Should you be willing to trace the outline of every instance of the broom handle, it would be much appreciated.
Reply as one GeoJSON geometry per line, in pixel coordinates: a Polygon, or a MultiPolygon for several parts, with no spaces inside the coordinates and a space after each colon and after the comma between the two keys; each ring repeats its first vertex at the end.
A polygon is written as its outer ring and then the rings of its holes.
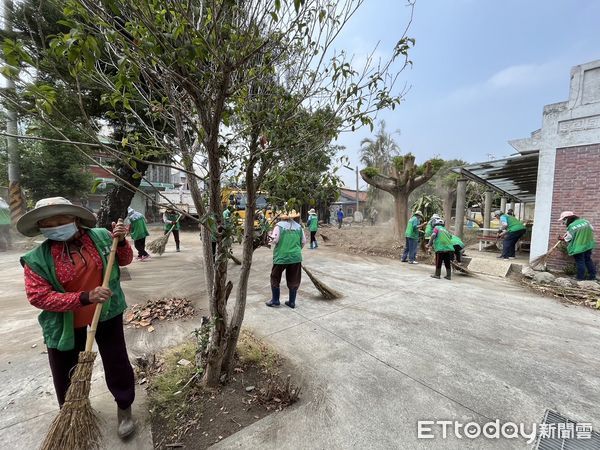
{"type": "MultiPolygon", "coordinates": [[[[103,303],[97,303],[91,325],[89,330],[88,330],[86,342],[85,351],[88,352],[92,351],[93,343],[94,343],[97,326],[102,311],[103,303]]],[[[119,240],[119,238],[113,238],[110,254],[105,270],[102,287],[107,288],[109,285],[111,275],[116,256],[116,252],[119,240]]],[[[121,218],[118,222],[122,223],[121,218]]]]}

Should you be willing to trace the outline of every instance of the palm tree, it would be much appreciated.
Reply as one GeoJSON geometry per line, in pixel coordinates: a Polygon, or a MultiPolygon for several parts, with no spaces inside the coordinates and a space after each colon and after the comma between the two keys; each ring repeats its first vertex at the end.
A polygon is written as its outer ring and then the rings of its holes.
{"type": "Polygon", "coordinates": [[[391,134],[386,132],[385,127],[385,123],[382,119],[379,124],[379,130],[376,134],[374,139],[368,138],[364,138],[361,142],[360,157],[360,161],[368,167],[373,167],[379,169],[382,174],[388,175],[390,171],[393,158],[399,155],[399,147],[393,139],[391,134]]]}
{"type": "MultiPolygon", "coordinates": [[[[393,139],[391,134],[386,132],[385,125],[385,121],[379,121],[379,129],[374,138],[365,138],[361,141],[360,158],[361,163],[368,167],[372,167],[378,169],[383,175],[387,175],[391,172],[392,161],[394,157],[399,155],[399,147],[393,139]]],[[[369,185],[368,190],[368,206],[372,207],[379,202],[382,197],[382,191],[374,186],[369,185]]]]}

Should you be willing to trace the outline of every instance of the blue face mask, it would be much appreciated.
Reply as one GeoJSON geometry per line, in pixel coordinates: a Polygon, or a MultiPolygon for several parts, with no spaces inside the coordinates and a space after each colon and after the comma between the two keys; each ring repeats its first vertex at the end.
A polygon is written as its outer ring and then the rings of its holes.
{"type": "Polygon", "coordinates": [[[78,229],[75,223],[69,223],[61,226],[44,228],[40,227],[40,232],[48,239],[55,241],[67,241],[71,238],[77,233],[78,229]]]}

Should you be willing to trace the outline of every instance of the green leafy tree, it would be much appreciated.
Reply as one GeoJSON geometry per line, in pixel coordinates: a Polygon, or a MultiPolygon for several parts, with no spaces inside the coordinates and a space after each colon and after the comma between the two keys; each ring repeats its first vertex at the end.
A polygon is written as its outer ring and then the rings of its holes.
{"type": "MultiPolygon", "coordinates": [[[[91,190],[93,179],[87,168],[89,161],[85,156],[78,152],[74,152],[70,144],[39,140],[25,142],[22,147],[22,184],[33,203],[42,198],[60,196],[75,199],[86,196],[91,190]]],[[[35,128],[38,136],[43,138],[60,139],[56,132],[41,125],[35,128]]],[[[63,130],[64,133],[76,139],[74,135],[67,130],[63,130]]]]}
{"type": "Polygon", "coordinates": [[[403,94],[395,86],[398,75],[409,63],[408,52],[415,40],[401,36],[389,59],[357,69],[352,67],[350,55],[331,51],[335,38],[361,5],[362,0],[257,0],[253,2],[230,0],[175,2],[160,0],[145,2],[130,0],[91,1],[87,0],[68,0],[66,6],[68,32],[57,35],[50,45],[55,58],[67,66],[71,77],[84,78],[105,92],[104,105],[121,112],[123,142],[134,154],[121,159],[137,162],[136,150],[143,155],[151,148],[181,159],[184,169],[193,174],[197,157],[201,157],[207,175],[204,193],[194,177],[189,182],[195,205],[201,216],[205,278],[207,283],[212,327],[208,344],[203,355],[203,382],[212,388],[228,377],[244,313],[253,251],[252,214],[257,192],[263,182],[292,149],[294,153],[304,146],[306,159],[318,150],[305,147],[308,133],[321,129],[335,135],[343,130],[354,130],[363,125],[371,126],[375,111],[398,106],[403,94]],[[248,191],[247,211],[242,244],[243,257],[232,315],[226,307],[234,286],[228,276],[227,257],[233,234],[222,218],[221,179],[230,170],[237,170],[248,191]],[[319,121],[295,121],[302,111],[323,112],[319,121]],[[211,233],[216,239],[217,254],[213,257],[210,243],[211,233]],[[296,134],[287,130],[300,123],[296,134]],[[144,131],[143,139],[139,139],[139,129],[144,131]]]}
{"type": "Polygon", "coordinates": [[[406,227],[409,211],[408,204],[409,196],[413,190],[430,180],[443,164],[442,160],[435,158],[427,161],[420,165],[415,164],[415,157],[411,153],[405,154],[407,155],[394,157],[390,175],[384,175],[376,168],[371,167],[364,169],[360,172],[362,177],[368,184],[391,194],[394,198],[395,212],[395,237],[399,240],[406,227]]]}

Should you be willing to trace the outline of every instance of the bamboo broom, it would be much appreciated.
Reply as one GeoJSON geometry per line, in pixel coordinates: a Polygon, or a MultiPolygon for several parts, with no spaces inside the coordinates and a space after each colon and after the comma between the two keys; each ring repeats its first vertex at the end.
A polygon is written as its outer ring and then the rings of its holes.
{"type": "Polygon", "coordinates": [[[341,293],[335,290],[330,288],[323,283],[308,269],[302,264],[302,268],[306,274],[307,274],[314,285],[319,291],[324,299],[329,300],[338,299],[342,297],[341,293]]]}
{"type": "MultiPolygon", "coordinates": [[[[99,447],[101,436],[98,418],[91,406],[89,398],[93,368],[96,352],[91,351],[95,338],[96,331],[103,305],[102,303],[97,303],[91,325],[87,334],[85,351],[79,353],[78,362],[70,381],[70,385],[66,395],[65,402],[54,420],[42,445],[40,450],[87,450],[99,447]]],[[[109,257],[105,270],[102,287],[108,288],[118,243],[118,239],[114,237],[109,257]]],[[[118,223],[122,223],[121,218],[118,223]]]]}
{"type": "Polygon", "coordinates": [[[152,253],[160,255],[164,253],[169,237],[172,231],[182,216],[181,213],[175,222],[166,234],[159,238],[154,240],[148,244],[148,248],[152,253]]]}
{"type": "Polygon", "coordinates": [[[540,265],[544,265],[546,264],[548,259],[551,255],[558,247],[562,241],[558,240],[554,245],[547,253],[543,254],[531,261],[530,266],[532,268],[534,268],[540,265]]]}

